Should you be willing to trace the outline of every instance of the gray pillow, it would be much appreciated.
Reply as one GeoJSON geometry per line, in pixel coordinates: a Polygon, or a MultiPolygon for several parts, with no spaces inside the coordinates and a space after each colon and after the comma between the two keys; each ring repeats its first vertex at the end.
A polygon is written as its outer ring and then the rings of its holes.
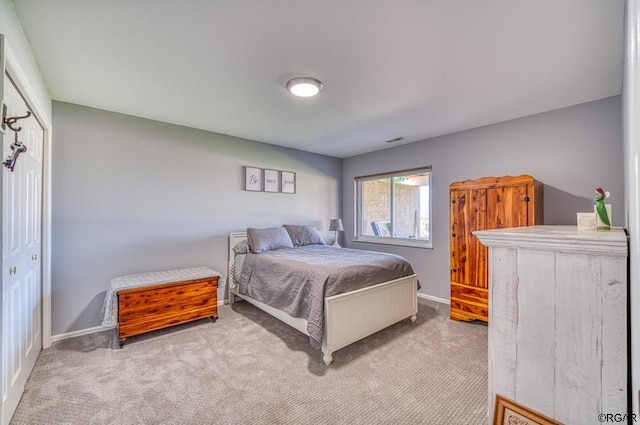
{"type": "Polygon", "coordinates": [[[307,225],[283,225],[290,237],[292,241],[294,246],[299,246],[319,244],[324,245],[325,241],[315,227],[307,225]]]}
{"type": "Polygon", "coordinates": [[[248,241],[246,240],[242,240],[234,247],[233,248],[234,253],[237,254],[245,254],[249,252],[250,251],[248,241]]]}
{"type": "Polygon", "coordinates": [[[247,236],[250,248],[253,253],[258,253],[281,248],[292,248],[293,244],[289,235],[283,227],[276,228],[268,228],[264,229],[252,228],[247,228],[247,236]]]}

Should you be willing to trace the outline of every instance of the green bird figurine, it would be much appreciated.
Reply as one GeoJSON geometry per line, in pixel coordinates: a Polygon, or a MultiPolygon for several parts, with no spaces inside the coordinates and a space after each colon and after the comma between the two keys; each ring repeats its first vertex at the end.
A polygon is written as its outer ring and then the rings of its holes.
{"type": "Polygon", "coordinates": [[[611,226],[610,219],[608,215],[604,201],[605,199],[609,198],[610,194],[609,192],[605,192],[602,188],[598,188],[595,190],[596,194],[594,198],[595,202],[595,206],[596,212],[601,223],[598,223],[597,230],[610,230],[611,226]]]}

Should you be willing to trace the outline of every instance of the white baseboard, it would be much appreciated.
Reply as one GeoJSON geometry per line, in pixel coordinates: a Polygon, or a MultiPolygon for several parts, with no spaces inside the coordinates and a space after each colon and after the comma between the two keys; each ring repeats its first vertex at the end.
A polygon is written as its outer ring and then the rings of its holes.
{"type": "Polygon", "coordinates": [[[440,303],[448,305],[450,305],[450,300],[437,297],[425,294],[418,292],[418,298],[426,299],[440,303]]]}
{"type": "MultiPolygon", "coordinates": [[[[60,334],[54,335],[51,338],[51,343],[71,338],[90,334],[114,329],[115,325],[105,326],[101,326],[103,325],[93,327],[60,334]]],[[[418,298],[426,299],[440,303],[450,305],[450,300],[445,299],[421,293],[417,293],[418,298]]],[[[218,299],[218,306],[228,304],[228,300],[222,299],[223,300],[218,299]]]]}
{"type": "MultiPolygon", "coordinates": [[[[65,333],[54,335],[51,338],[51,343],[75,337],[114,329],[117,325],[112,325],[104,326],[100,325],[102,326],[98,326],[65,333]]],[[[218,307],[225,304],[225,300],[218,300],[218,307]]]]}
{"type": "Polygon", "coordinates": [[[65,333],[54,335],[51,337],[51,341],[55,342],[75,337],[114,329],[115,325],[109,326],[98,326],[65,333]]]}

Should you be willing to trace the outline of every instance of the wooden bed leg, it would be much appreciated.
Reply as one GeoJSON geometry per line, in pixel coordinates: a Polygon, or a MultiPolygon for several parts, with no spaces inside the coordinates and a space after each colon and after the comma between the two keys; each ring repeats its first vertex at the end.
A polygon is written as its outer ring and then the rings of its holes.
{"type": "Polygon", "coordinates": [[[417,316],[416,315],[412,315],[410,318],[411,322],[414,323],[416,322],[417,318],[417,316]]]}
{"type": "Polygon", "coordinates": [[[124,345],[124,343],[126,339],[127,338],[122,338],[118,340],[119,348],[122,349],[124,345]]]}
{"type": "Polygon", "coordinates": [[[328,366],[332,363],[333,357],[332,358],[332,353],[328,352],[329,353],[324,353],[323,358],[323,362],[328,366]]]}
{"type": "Polygon", "coordinates": [[[218,318],[218,316],[211,316],[209,317],[211,321],[212,322],[216,322],[216,321],[218,318]]]}

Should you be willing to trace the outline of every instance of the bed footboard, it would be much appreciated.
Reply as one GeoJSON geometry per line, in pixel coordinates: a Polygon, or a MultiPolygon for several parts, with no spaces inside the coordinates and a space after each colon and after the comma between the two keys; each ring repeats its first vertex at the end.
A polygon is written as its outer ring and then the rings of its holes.
{"type": "Polygon", "coordinates": [[[323,360],[328,366],[332,361],[332,353],[341,348],[387,327],[406,318],[410,318],[413,323],[416,319],[417,309],[417,275],[413,275],[354,291],[325,298],[325,332],[322,349],[324,355],[323,360]]]}

